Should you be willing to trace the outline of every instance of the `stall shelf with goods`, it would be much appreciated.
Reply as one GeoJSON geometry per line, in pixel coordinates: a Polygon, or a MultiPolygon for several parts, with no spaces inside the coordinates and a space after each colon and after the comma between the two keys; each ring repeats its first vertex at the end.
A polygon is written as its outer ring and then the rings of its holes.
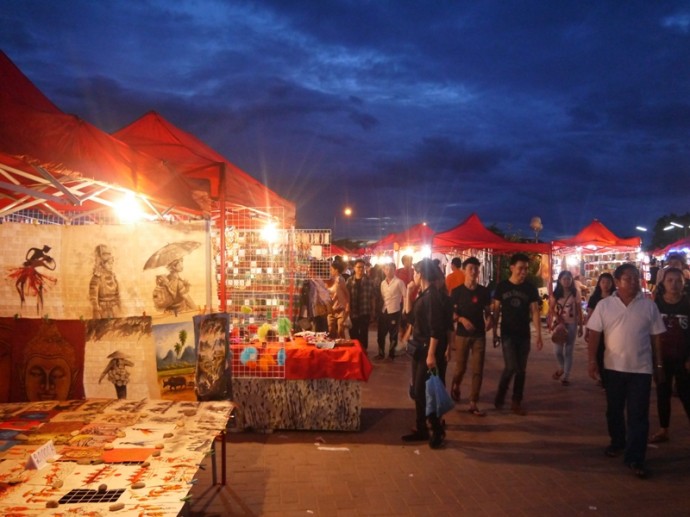
{"type": "Polygon", "coordinates": [[[641,239],[639,237],[623,238],[618,237],[599,221],[595,219],[572,238],[557,240],[552,243],[554,256],[554,281],[561,270],[567,269],[571,271],[575,277],[579,276],[587,294],[591,294],[596,285],[599,275],[605,272],[613,273],[616,267],[627,262],[634,263],[642,269],[643,278],[647,271],[647,264],[645,260],[640,258],[641,239]]]}

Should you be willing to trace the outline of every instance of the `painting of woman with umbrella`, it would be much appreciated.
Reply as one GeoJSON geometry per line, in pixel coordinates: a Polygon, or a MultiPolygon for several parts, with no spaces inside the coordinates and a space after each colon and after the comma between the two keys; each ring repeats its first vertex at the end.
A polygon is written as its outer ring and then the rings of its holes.
{"type": "Polygon", "coordinates": [[[164,267],[168,268],[168,275],[156,275],[156,286],[153,292],[154,307],[165,312],[172,312],[176,315],[180,312],[187,310],[194,310],[198,307],[190,296],[190,283],[182,278],[180,274],[183,270],[183,258],[202,244],[194,241],[181,241],[168,244],[154,253],[145,263],[144,270],[164,267]]]}

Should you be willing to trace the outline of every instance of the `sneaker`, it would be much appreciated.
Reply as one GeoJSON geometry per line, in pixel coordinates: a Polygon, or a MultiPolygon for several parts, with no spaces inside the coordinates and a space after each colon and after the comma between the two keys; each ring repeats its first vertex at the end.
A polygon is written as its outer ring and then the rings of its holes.
{"type": "Polygon", "coordinates": [[[401,436],[402,441],[407,442],[421,442],[429,440],[430,436],[428,431],[421,431],[421,432],[417,430],[405,435],[401,436]]]}
{"type": "Polygon", "coordinates": [[[494,405],[496,409],[502,409],[504,405],[504,403],[505,395],[503,395],[497,394],[494,401],[494,405]]]}
{"type": "Polygon", "coordinates": [[[374,359],[378,361],[381,361],[385,359],[385,355],[381,354],[379,354],[375,356],[374,359]]]}

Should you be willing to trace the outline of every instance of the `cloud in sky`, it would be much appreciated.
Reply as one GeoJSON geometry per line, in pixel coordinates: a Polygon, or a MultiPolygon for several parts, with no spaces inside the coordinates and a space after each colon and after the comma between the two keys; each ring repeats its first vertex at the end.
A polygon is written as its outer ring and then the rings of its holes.
{"type": "Polygon", "coordinates": [[[207,0],[186,1],[58,2],[7,0],[0,26],[0,47],[63,110],[76,114],[112,132],[152,109],[198,137],[298,206],[298,224],[310,228],[332,227],[345,203],[356,209],[347,229],[354,237],[375,238],[424,220],[440,232],[476,211],[485,222],[530,233],[529,221],[535,214],[543,218],[545,238],[573,234],[596,217],[621,236],[630,236],[638,224],[650,226],[662,214],[687,212],[690,187],[690,63],[690,10],[684,2],[489,1],[473,3],[441,2],[262,1],[230,2],[207,0]]]}

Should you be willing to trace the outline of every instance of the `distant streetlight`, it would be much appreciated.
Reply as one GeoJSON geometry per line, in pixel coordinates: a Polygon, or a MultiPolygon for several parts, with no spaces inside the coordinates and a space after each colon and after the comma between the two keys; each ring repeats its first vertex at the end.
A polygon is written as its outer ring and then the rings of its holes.
{"type": "Polygon", "coordinates": [[[343,213],[346,217],[350,217],[351,216],[353,212],[351,208],[352,207],[345,207],[343,211],[343,213]]]}
{"type": "Polygon", "coordinates": [[[531,218],[530,227],[535,233],[535,242],[538,242],[538,237],[539,233],[543,230],[543,225],[540,217],[536,216],[531,218]]]}
{"type": "MultiPolygon", "coordinates": [[[[686,237],[687,235],[687,229],[688,227],[682,224],[672,221],[668,223],[671,226],[679,229],[683,229],[683,236],[686,237]]],[[[666,230],[666,228],[663,229],[666,230]]]]}

